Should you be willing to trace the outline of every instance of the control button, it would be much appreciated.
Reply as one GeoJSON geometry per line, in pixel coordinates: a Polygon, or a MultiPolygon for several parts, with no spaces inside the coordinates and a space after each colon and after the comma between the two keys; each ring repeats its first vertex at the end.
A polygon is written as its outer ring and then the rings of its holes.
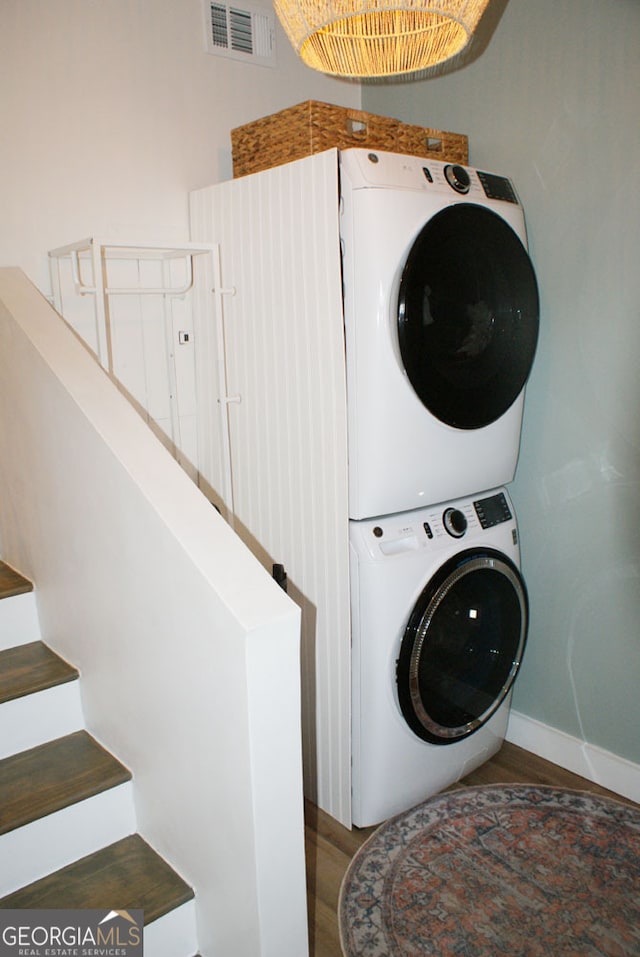
{"type": "Polygon", "coordinates": [[[459,538],[463,537],[467,529],[467,520],[462,511],[454,508],[447,508],[443,514],[443,524],[448,534],[455,538],[459,538]]]}
{"type": "Polygon", "coordinates": [[[444,170],[447,181],[452,188],[458,193],[465,194],[469,192],[471,183],[470,177],[467,171],[464,167],[457,165],[447,165],[444,170]]]}
{"type": "Polygon", "coordinates": [[[428,182],[433,183],[433,179],[432,175],[430,171],[427,167],[423,167],[423,173],[428,182]]]}
{"type": "Polygon", "coordinates": [[[423,525],[424,530],[426,534],[429,539],[433,539],[433,532],[428,522],[424,522],[423,525]]]}
{"type": "Polygon", "coordinates": [[[373,528],[373,535],[378,538],[380,538],[384,535],[383,530],[380,526],[377,526],[373,528]]]}

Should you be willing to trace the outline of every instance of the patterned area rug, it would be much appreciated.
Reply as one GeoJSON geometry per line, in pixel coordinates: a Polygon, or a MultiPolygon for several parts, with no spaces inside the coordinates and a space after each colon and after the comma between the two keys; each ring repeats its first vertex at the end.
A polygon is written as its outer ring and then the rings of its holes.
{"type": "Polygon", "coordinates": [[[640,809],[585,792],[521,785],[473,787],[442,794],[383,824],[360,849],[352,861],[342,884],[339,913],[342,947],[346,957],[606,957],[640,957],[640,809]]]}

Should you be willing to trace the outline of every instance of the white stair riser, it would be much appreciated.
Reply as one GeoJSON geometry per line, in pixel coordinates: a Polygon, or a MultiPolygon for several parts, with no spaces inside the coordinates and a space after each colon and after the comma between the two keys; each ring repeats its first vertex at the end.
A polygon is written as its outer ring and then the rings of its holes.
{"type": "Polygon", "coordinates": [[[5,702],[0,707],[0,759],[77,731],[85,727],[81,704],[78,680],[5,702]]]}
{"type": "Polygon", "coordinates": [[[0,600],[0,650],[39,640],[41,636],[35,598],[35,594],[32,592],[7,598],[0,600]]]}
{"type": "Polygon", "coordinates": [[[7,865],[0,868],[0,897],[20,888],[97,850],[135,832],[136,828],[132,783],[127,782],[0,836],[0,860],[7,865]]]}
{"type": "Polygon", "coordinates": [[[193,900],[184,904],[148,925],[144,929],[144,957],[193,957],[198,951],[196,924],[195,904],[193,900]]]}

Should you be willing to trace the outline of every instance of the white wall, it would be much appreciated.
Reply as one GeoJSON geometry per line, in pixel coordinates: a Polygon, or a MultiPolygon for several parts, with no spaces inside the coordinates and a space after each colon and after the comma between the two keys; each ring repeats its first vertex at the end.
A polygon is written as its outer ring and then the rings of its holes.
{"type": "Polygon", "coordinates": [[[18,269],[0,269],[0,534],[2,558],[34,580],[44,640],[80,668],[82,697],[88,728],[133,771],[139,831],[195,888],[200,950],[204,957],[302,957],[307,951],[300,714],[299,610],[271,579],[159,442],[74,336],[18,269]]]}
{"type": "Polygon", "coordinates": [[[640,5],[635,1],[563,0],[494,0],[489,9],[492,33],[485,33],[471,63],[443,77],[365,88],[363,108],[398,116],[408,121],[470,134],[471,165],[512,176],[527,214],[531,252],[539,281],[542,305],[540,346],[527,394],[521,454],[513,495],[520,521],[524,570],[530,590],[532,616],[529,645],[514,698],[515,709],[543,724],[630,760],[640,763],[640,638],[640,380],[637,373],[640,350],[640,204],[637,183],[640,153],[640,5]]]}
{"type": "Polygon", "coordinates": [[[277,67],[272,69],[205,54],[202,0],[2,0],[0,7],[0,123],[2,131],[2,164],[0,170],[0,265],[19,265],[45,294],[50,289],[45,251],[92,234],[113,240],[185,242],[188,238],[188,191],[231,177],[230,129],[309,98],[357,107],[360,103],[359,85],[331,79],[303,66],[277,24],[277,67]]]}

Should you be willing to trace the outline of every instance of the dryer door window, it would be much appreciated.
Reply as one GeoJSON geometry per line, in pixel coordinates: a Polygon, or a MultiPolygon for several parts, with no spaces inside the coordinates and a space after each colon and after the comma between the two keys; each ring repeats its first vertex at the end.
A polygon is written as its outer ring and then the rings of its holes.
{"type": "Polygon", "coordinates": [[[528,606],[525,586],[517,567],[504,555],[498,551],[472,549],[458,554],[444,565],[424,589],[412,612],[404,634],[397,666],[397,687],[400,706],[406,722],[418,736],[431,743],[448,744],[472,734],[494,714],[512,687],[522,659],[528,626],[528,606]]]}
{"type": "Polygon", "coordinates": [[[424,226],[411,249],[402,274],[398,305],[398,331],[400,351],[409,380],[424,406],[442,422],[460,429],[476,429],[489,424],[506,412],[523,389],[532,365],[538,337],[539,303],[535,274],[528,254],[517,235],[503,219],[485,207],[458,203],[441,211],[424,226]]]}

